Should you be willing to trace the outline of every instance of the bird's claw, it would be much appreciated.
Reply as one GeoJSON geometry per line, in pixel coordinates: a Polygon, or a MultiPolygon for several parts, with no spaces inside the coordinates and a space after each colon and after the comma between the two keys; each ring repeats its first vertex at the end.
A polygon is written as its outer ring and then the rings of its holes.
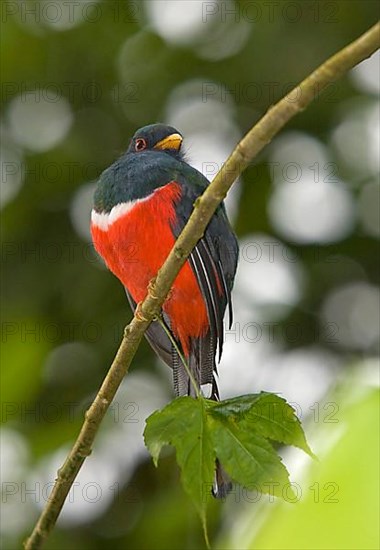
{"type": "Polygon", "coordinates": [[[137,305],[135,312],[135,316],[137,320],[144,322],[149,322],[149,321],[144,315],[142,309],[142,302],[139,302],[137,305]]]}

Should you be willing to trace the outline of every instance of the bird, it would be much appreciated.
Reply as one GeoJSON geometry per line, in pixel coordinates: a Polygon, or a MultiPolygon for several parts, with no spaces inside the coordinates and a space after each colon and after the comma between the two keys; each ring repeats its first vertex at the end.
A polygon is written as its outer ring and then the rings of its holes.
{"type": "MultiPolygon", "coordinates": [[[[182,146],[184,137],[178,130],[161,122],[143,127],[135,132],[125,153],[100,175],[96,187],[91,215],[91,231],[94,247],[109,269],[122,283],[133,312],[146,296],[149,285],[164,262],[191,214],[195,202],[210,183],[204,175],[188,163],[182,146]]],[[[228,327],[232,327],[233,315],[231,295],[238,262],[238,242],[227,217],[225,206],[221,203],[175,280],[162,308],[161,321],[153,320],[144,335],[155,352],[173,370],[173,383],[176,396],[188,395],[196,397],[193,381],[206,397],[218,402],[217,365],[223,352],[225,312],[228,308],[228,327]],[[193,383],[183,363],[183,357],[187,363],[193,383]]],[[[215,477],[212,493],[216,498],[224,498],[231,488],[231,481],[217,458],[215,477]]]]}

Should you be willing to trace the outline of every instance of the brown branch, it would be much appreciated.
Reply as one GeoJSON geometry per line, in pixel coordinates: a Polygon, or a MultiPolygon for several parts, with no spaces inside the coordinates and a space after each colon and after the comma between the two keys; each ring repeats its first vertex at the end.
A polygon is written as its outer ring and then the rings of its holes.
{"type": "Polygon", "coordinates": [[[149,287],[148,294],[143,303],[139,305],[132,321],[125,329],[124,336],[115,358],[94,401],[86,414],[82,428],[73,447],[59,471],[56,481],[49,499],[32,533],[25,543],[26,550],[39,549],[53,528],[72,485],[85,459],[91,452],[92,445],[101,422],[122,380],[127,372],[145,331],[154,317],[158,315],[162,305],[179,271],[190,253],[202,235],[216,209],[236,179],[253,159],[293,116],[305,109],[322,90],[357,64],[371,55],[380,47],[380,24],[378,23],[363,35],[330,58],[267,112],[263,118],[256,124],[240,142],[202,196],[197,200],[192,214],[164,264],[149,287]]]}

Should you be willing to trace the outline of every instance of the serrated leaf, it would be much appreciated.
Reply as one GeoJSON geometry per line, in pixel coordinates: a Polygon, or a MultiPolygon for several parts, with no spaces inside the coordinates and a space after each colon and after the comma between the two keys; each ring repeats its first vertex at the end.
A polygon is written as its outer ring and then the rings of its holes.
{"type": "Polygon", "coordinates": [[[262,393],[258,394],[249,394],[217,402],[215,401],[207,400],[207,408],[229,419],[232,417],[236,419],[240,418],[249,413],[249,412],[256,401],[261,397],[262,393]]]}
{"type": "Polygon", "coordinates": [[[269,440],[297,446],[313,456],[307,443],[300,423],[292,407],[282,398],[274,394],[263,392],[259,394],[247,395],[219,402],[188,397],[178,398],[164,408],[149,417],[144,434],[146,443],[156,465],[162,447],[167,444],[172,445],[176,448],[177,460],[181,470],[181,477],[185,490],[192,499],[201,517],[207,541],[206,522],[206,508],[215,473],[215,462],[216,456],[232,479],[247,488],[259,491],[288,499],[293,491],[289,479],[289,473],[269,440]]]}
{"type": "Polygon", "coordinates": [[[195,399],[191,397],[181,397],[176,399],[163,409],[152,414],[147,420],[144,436],[146,445],[156,465],[162,447],[167,444],[175,446],[177,461],[181,469],[181,478],[184,488],[195,504],[205,527],[207,496],[212,488],[215,469],[215,452],[212,445],[212,440],[206,420],[206,413],[203,399],[195,399]]]}
{"type": "Polygon", "coordinates": [[[261,395],[259,399],[255,402],[252,408],[244,418],[243,422],[246,427],[255,424],[255,431],[265,437],[288,445],[292,445],[301,449],[315,459],[315,457],[308,444],[300,422],[296,415],[295,410],[282,398],[274,394],[267,393],[261,395]]]}
{"type": "Polygon", "coordinates": [[[216,415],[209,414],[207,420],[216,453],[221,463],[232,479],[249,489],[256,490],[278,496],[282,496],[285,484],[289,489],[289,476],[286,468],[270,443],[265,440],[261,435],[242,429],[240,424],[231,419],[221,418],[216,415]]]}
{"type": "Polygon", "coordinates": [[[163,446],[171,444],[178,438],[177,431],[186,428],[187,418],[182,416],[187,406],[187,397],[181,397],[176,399],[160,410],[150,415],[146,421],[146,426],[144,432],[144,437],[145,443],[153,459],[155,466],[157,466],[160,453],[163,446]]]}
{"type": "Polygon", "coordinates": [[[259,394],[247,395],[220,402],[210,410],[211,414],[220,414],[225,418],[229,418],[233,417],[242,429],[259,434],[266,438],[286,444],[295,446],[303,450],[312,457],[315,458],[307,442],[300,422],[297,417],[293,408],[282,397],[271,393],[263,392],[259,394]]]}

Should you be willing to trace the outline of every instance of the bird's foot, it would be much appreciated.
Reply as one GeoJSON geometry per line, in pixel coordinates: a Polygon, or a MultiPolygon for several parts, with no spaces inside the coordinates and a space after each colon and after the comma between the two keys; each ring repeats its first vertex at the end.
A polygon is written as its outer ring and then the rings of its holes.
{"type": "Polygon", "coordinates": [[[155,288],[156,276],[149,281],[148,288],[149,295],[155,300],[158,300],[158,298],[155,293],[155,288]]]}
{"type": "Polygon", "coordinates": [[[144,315],[142,309],[142,302],[139,302],[137,305],[135,312],[135,315],[136,319],[142,322],[149,322],[149,321],[144,315]]]}

